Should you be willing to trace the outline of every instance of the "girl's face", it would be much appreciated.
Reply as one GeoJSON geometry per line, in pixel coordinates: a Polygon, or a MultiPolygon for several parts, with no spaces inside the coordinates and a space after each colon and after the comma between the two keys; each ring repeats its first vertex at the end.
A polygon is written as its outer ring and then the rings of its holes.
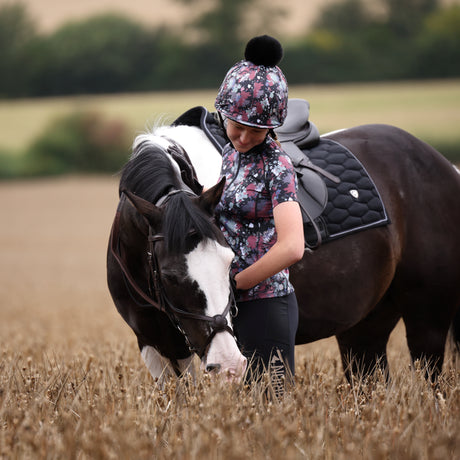
{"type": "Polygon", "coordinates": [[[243,125],[227,118],[226,131],[228,137],[235,149],[241,153],[245,153],[263,142],[269,130],[266,128],[257,128],[243,125]]]}

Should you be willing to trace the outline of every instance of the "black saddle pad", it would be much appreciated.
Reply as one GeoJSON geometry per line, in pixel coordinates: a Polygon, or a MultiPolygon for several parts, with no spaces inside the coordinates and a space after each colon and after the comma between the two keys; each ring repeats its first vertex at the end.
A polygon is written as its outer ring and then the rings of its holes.
{"type": "MultiPolygon", "coordinates": [[[[342,145],[330,139],[321,138],[319,144],[312,148],[305,151],[312,163],[340,178],[340,184],[324,178],[328,191],[328,202],[323,213],[316,221],[324,232],[323,244],[355,232],[375,227],[387,225],[389,221],[384,204],[374,183],[365,168],[352,152],[342,145]]],[[[305,235],[307,239],[312,238],[314,242],[317,237],[306,228],[305,235]]]]}
{"type": "MultiPolygon", "coordinates": [[[[320,138],[320,142],[313,147],[303,150],[314,164],[340,178],[339,185],[324,177],[328,192],[328,202],[322,215],[314,220],[321,231],[322,244],[365,229],[386,225],[390,222],[383,203],[375,185],[360,161],[345,147],[330,139],[320,138]]],[[[201,127],[216,148],[221,152],[225,144],[229,141],[215,114],[209,112],[203,107],[199,106],[189,110],[174,121],[173,125],[185,125],[201,127]]],[[[311,248],[315,246],[318,240],[317,234],[312,225],[307,223],[305,227],[305,237],[311,248]]]]}

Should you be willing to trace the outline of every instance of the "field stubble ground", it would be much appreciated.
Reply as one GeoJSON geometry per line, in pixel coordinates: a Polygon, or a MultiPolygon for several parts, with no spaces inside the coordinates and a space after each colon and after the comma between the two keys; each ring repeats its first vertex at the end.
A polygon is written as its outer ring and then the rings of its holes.
{"type": "Polygon", "coordinates": [[[187,381],[167,384],[163,390],[157,389],[141,361],[134,336],[116,312],[108,293],[105,278],[105,253],[108,236],[117,201],[117,179],[105,177],[65,177],[38,181],[1,183],[0,268],[0,458],[94,458],[275,459],[281,458],[338,459],[358,458],[371,459],[433,459],[460,458],[460,359],[449,349],[439,391],[434,391],[422,378],[423,370],[410,371],[403,324],[392,334],[389,352],[394,379],[388,387],[379,375],[352,388],[344,380],[335,342],[329,339],[297,348],[297,386],[280,402],[264,403],[259,389],[250,390],[199,376],[196,386],[187,381]]]}

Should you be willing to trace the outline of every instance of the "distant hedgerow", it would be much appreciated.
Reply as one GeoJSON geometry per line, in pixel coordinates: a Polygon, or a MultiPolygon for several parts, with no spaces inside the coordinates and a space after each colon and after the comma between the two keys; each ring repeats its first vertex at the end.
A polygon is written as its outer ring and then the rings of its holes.
{"type": "Polygon", "coordinates": [[[67,115],[58,119],[48,126],[44,133],[31,144],[24,157],[24,175],[29,176],[71,173],[116,172],[126,161],[129,155],[130,138],[127,126],[121,121],[104,119],[100,114],[92,112],[83,112],[67,115]]]}

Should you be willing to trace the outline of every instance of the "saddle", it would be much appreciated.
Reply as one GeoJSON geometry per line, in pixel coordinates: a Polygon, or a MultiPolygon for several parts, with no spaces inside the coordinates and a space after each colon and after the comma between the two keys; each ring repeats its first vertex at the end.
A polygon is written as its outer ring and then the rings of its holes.
{"type": "MultiPolygon", "coordinates": [[[[274,131],[283,149],[290,157],[298,178],[298,196],[304,224],[305,244],[308,249],[315,249],[325,243],[355,232],[390,223],[385,208],[375,185],[362,164],[346,147],[331,139],[320,137],[317,127],[309,119],[309,103],[302,99],[288,99],[288,115],[283,125],[274,131]]],[[[217,114],[208,112],[206,108],[199,106],[188,110],[173,122],[173,126],[181,125],[196,126],[203,130],[209,139],[221,154],[229,140],[217,114]]]]}
{"type": "Polygon", "coordinates": [[[283,149],[290,157],[297,175],[299,186],[297,192],[302,213],[305,231],[312,226],[317,238],[315,242],[311,243],[311,238],[306,239],[306,245],[312,249],[318,247],[326,235],[324,227],[320,225],[317,219],[324,211],[328,202],[328,189],[320,174],[326,177],[333,182],[340,183],[340,178],[313,164],[307,155],[308,150],[318,145],[320,141],[319,129],[309,120],[309,113],[310,107],[308,101],[301,99],[289,99],[286,119],[281,127],[275,129],[275,133],[283,149]]]}
{"type": "MultiPolygon", "coordinates": [[[[301,148],[309,148],[319,143],[320,138],[318,129],[309,119],[309,103],[302,99],[289,99],[288,104],[288,115],[282,127],[275,131],[283,149],[290,157],[297,175],[299,184],[298,193],[304,224],[313,229],[316,234],[317,241],[311,244],[306,240],[307,246],[314,248],[320,245],[326,233],[318,225],[315,220],[321,215],[327,205],[328,193],[326,185],[318,174],[318,172],[336,183],[340,181],[337,177],[316,166],[310,161],[301,148]]],[[[209,113],[206,108],[199,106],[191,109],[183,114],[172,123],[173,126],[183,125],[200,127],[215,146],[221,154],[224,147],[229,141],[216,113],[209,113]]]]}
{"type": "Polygon", "coordinates": [[[283,149],[290,157],[299,178],[298,196],[303,215],[305,240],[306,246],[311,249],[317,248],[320,244],[328,242],[362,230],[387,225],[390,221],[377,188],[365,168],[352,152],[340,143],[326,137],[320,137],[317,128],[309,119],[309,103],[301,99],[289,99],[288,104],[288,114],[284,124],[275,131],[283,149]]]}

